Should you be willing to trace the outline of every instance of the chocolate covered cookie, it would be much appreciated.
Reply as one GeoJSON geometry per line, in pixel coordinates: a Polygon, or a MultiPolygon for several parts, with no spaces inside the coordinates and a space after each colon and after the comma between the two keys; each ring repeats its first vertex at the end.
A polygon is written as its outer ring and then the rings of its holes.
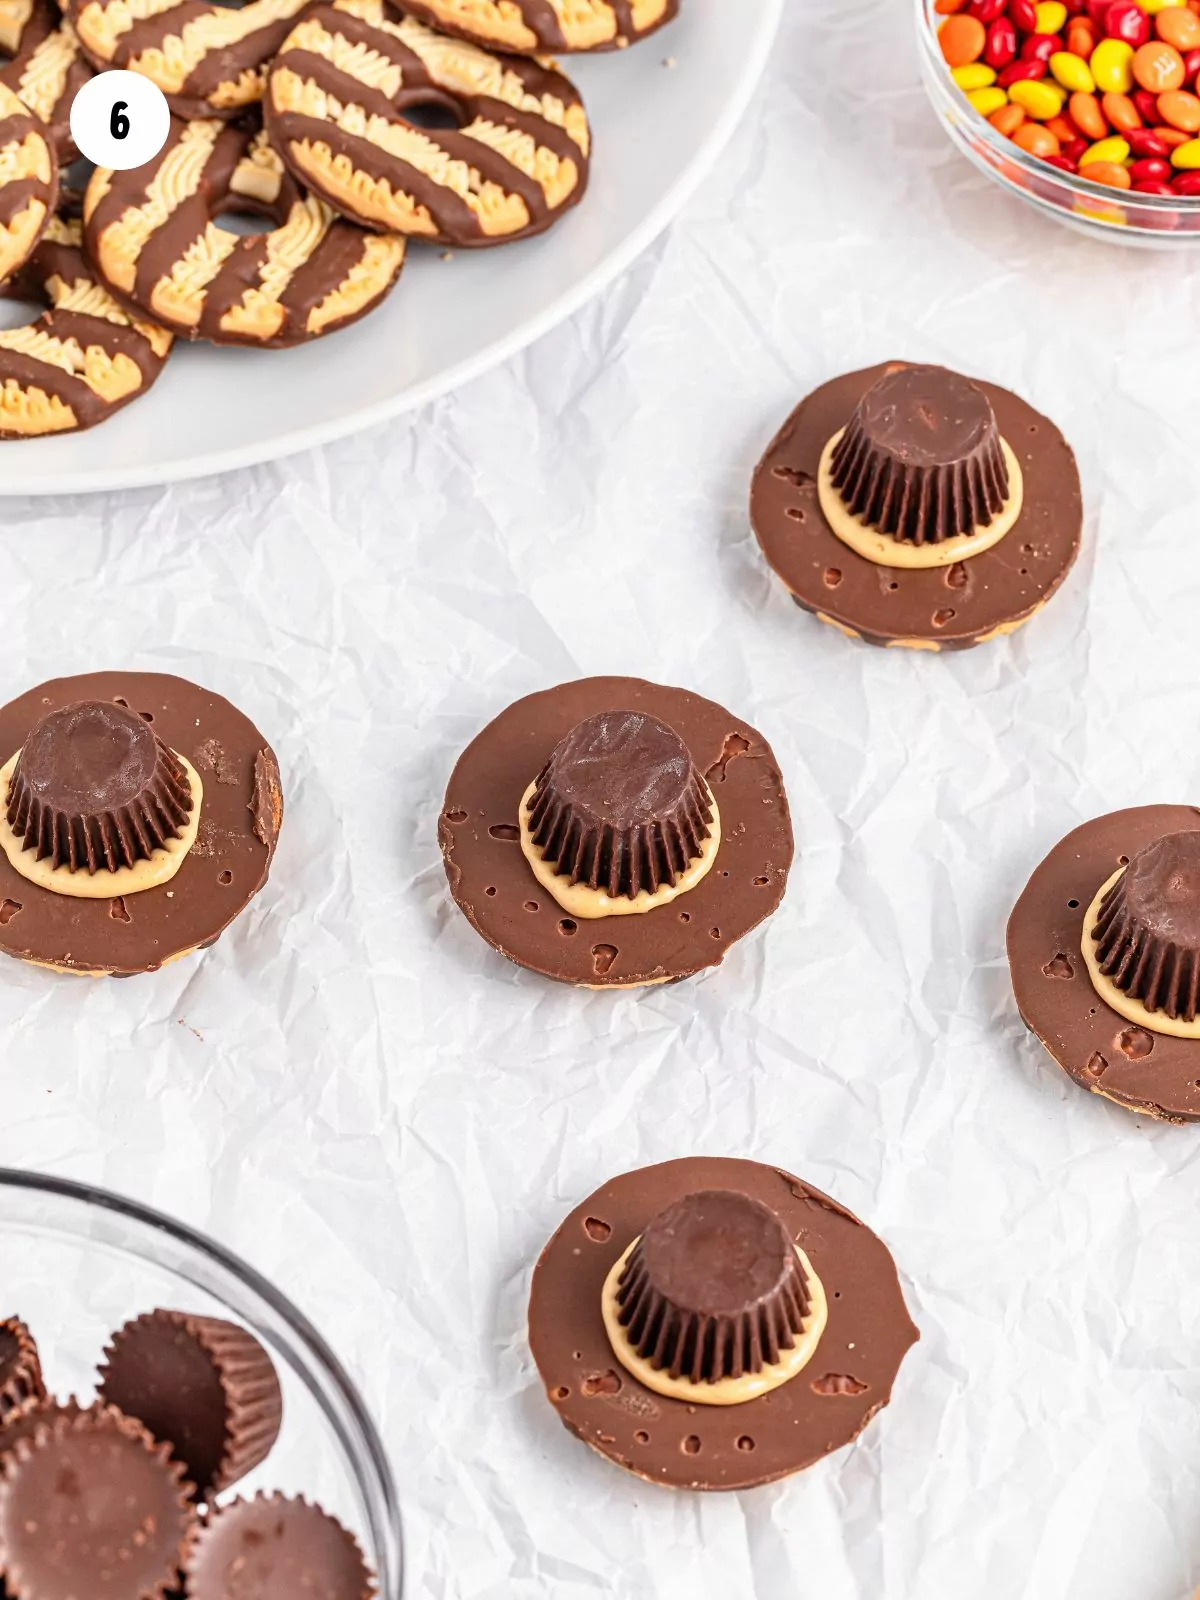
{"type": "Polygon", "coordinates": [[[79,431],[98,425],[144,394],[159,377],[173,343],[173,336],[147,318],[124,309],[103,286],[82,248],[82,225],[76,217],[61,215],[52,218],[34,253],[12,280],[11,293],[46,304],[47,310],[31,325],[0,330],[0,439],[23,439],[79,431]]]}
{"type": "MultiPolygon", "coordinates": [[[[0,84],[0,285],[30,258],[57,204],[59,173],[57,158],[47,129],[6,84],[0,84]]],[[[4,389],[0,384],[0,405],[3,401],[4,389]]]]}
{"type": "Polygon", "coordinates": [[[1041,862],[1018,900],[1008,924],[1007,946],[1014,991],[1021,1017],[1061,1068],[1080,1086],[1133,1111],[1176,1123],[1200,1119],[1200,810],[1195,807],[1159,805],[1129,809],[1098,818],[1074,830],[1041,862]]]}
{"type": "Polygon", "coordinates": [[[265,102],[267,127],[285,162],[311,190],[364,226],[470,248],[494,245],[539,233],[580,200],[587,185],[590,135],[586,113],[575,87],[550,65],[526,58],[502,56],[438,33],[376,0],[340,0],[308,11],[285,41],[270,70],[265,102]]]}
{"type": "Polygon", "coordinates": [[[801,607],[845,633],[877,645],[936,651],[966,648],[1013,632],[1039,610],[1061,585],[1078,554],[1082,527],[1081,490],[1073,453],[1054,424],[1009,392],[938,367],[892,363],[834,379],[801,403],[772,443],[754,475],[750,505],[754,529],[767,560],[801,607]]]}
{"type": "Polygon", "coordinates": [[[549,1399],[566,1427],[601,1455],[650,1482],[696,1490],[747,1489],[785,1477],[852,1441],[889,1400],[902,1359],[917,1338],[888,1249],[857,1218],[798,1178],[753,1161],[692,1157],[634,1171],[608,1182],[571,1213],[543,1251],[534,1273],[529,1310],[529,1342],[549,1399]]]}
{"type": "Polygon", "coordinates": [[[773,912],[782,897],[794,849],[786,796],[773,752],[759,733],[718,705],[688,692],[627,678],[593,678],[566,684],[519,700],[484,729],[464,752],[451,775],[439,824],[439,839],[453,896],[478,933],[508,958],[548,977],[593,988],[623,988],[672,981],[720,963],[730,946],[773,912]]]}
{"type": "Polygon", "coordinates": [[[78,154],[70,132],[70,108],[78,90],[94,73],[84,56],[74,29],[53,0],[0,0],[0,58],[8,57],[0,67],[0,79],[47,128],[61,165],[66,167],[78,154]]]}
{"type": "Polygon", "coordinates": [[[94,171],[83,202],[87,252],[111,292],[182,336],[219,343],[286,348],[335,331],[365,315],[389,293],[404,266],[405,240],[394,234],[370,234],[341,219],[324,201],[303,190],[285,169],[264,130],[207,120],[186,123],[173,118],[167,141],[155,158],[131,172],[94,171]],[[273,231],[241,236],[218,226],[216,219],[229,211],[262,215],[275,224],[273,231]]]}
{"type": "Polygon", "coordinates": [[[125,976],[148,971],[213,942],[266,882],[282,818],[282,797],[275,755],[252,724],[225,699],[176,677],[142,673],[99,673],[45,683],[0,710],[0,951],[26,961],[67,971],[125,976]]]}
{"type": "Polygon", "coordinates": [[[678,15],[680,0],[565,0],[398,0],[400,9],[442,30],[495,49],[521,54],[603,51],[624,48],[650,35],[678,15]]]}

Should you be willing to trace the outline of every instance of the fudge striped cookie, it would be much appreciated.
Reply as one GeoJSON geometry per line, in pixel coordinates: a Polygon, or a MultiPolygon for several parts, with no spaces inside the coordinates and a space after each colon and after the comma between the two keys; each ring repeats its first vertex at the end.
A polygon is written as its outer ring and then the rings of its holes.
{"type": "Polygon", "coordinates": [[[45,128],[7,85],[0,84],[0,284],[28,260],[54,211],[58,190],[58,163],[45,128]]]}
{"type": "Polygon", "coordinates": [[[231,117],[262,98],[265,68],[307,0],[251,0],[239,8],[197,0],[72,0],[72,17],[83,49],[96,67],[131,69],[151,79],[165,94],[174,112],[186,118],[231,117]]]}
{"type": "Polygon", "coordinates": [[[12,283],[10,291],[24,299],[41,300],[49,308],[31,325],[0,331],[0,439],[24,439],[94,427],[146,391],[158,377],[173,341],[168,332],[123,310],[97,280],[81,249],[81,223],[76,219],[53,216],[34,254],[12,283]]]}
{"type": "Polygon", "coordinates": [[[587,185],[590,135],[586,112],[574,86],[556,70],[528,58],[499,55],[433,31],[417,20],[388,9],[382,0],[342,0],[308,12],[294,28],[270,68],[266,96],[266,124],[285,162],[300,178],[339,210],[365,225],[469,248],[494,245],[541,232],[581,198],[587,185]],[[421,126],[421,113],[433,110],[459,124],[451,128],[421,126]]]}
{"type": "Polygon", "coordinates": [[[79,88],[93,75],[71,23],[64,18],[54,0],[0,0],[0,55],[12,58],[0,66],[0,84],[6,85],[41,122],[47,125],[61,165],[67,165],[78,153],[70,136],[70,108],[79,88]]]}
{"type": "Polygon", "coordinates": [[[190,122],[173,119],[166,145],[150,163],[129,172],[96,169],[84,199],[85,245],[105,284],[119,297],[183,336],[223,344],[286,347],[326,334],[357,320],[385,297],[402,271],[407,241],[395,234],[371,234],[341,219],[324,201],[302,189],[286,170],[265,133],[210,119],[190,122]],[[273,231],[243,236],[218,226],[217,217],[231,213],[254,214],[274,223],[273,231]]]}
{"type": "Polygon", "coordinates": [[[545,52],[590,52],[624,48],[658,30],[678,14],[680,0],[396,0],[403,11],[447,32],[489,47],[520,54],[539,54],[545,52]]]}

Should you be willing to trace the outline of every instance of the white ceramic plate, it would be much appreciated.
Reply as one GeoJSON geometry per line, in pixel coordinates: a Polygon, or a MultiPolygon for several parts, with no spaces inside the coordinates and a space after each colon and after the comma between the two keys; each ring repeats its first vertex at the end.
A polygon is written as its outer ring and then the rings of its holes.
{"type": "Polygon", "coordinates": [[[153,392],[90,433],[0,445],[0,491],[9,494],[55,494],[167,483],[261,462],[334,439],[426,402],[509,357],[574,312],[631,262],[698,187],[732,134],[764,69],[785,0],[685,0],[684,15],[660,34],[620,55],[568,59],[565,70],[580,84],[592,118],[596,145],[590,190],[581,206],[540,240],[442,260],[436,247],[414,246],[401,284],[382,308],[347,331],[285,353],[180,346],[153,392]]]}

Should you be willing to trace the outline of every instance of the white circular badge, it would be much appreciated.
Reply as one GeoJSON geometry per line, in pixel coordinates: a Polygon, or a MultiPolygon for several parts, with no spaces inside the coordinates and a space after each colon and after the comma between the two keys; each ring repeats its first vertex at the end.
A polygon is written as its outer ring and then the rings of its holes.
{"type": "Polygon", "coordinates": [[[166,142],[170,124],[170,110],[163,92],[145,76],[128,70],[102,71],[82,86],[75,98],[70,113],[71,134],[82,155],[99,166],[123,171],[140,167],[154,158],[166,142]]]}

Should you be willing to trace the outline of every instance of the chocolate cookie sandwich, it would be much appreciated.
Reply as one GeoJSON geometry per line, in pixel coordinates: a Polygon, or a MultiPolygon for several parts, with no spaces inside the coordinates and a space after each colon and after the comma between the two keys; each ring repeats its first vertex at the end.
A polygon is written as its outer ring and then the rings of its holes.
{"type": "Polygon", "coordinates": [[[794,847],[787,801],[775,757],[762,736],[722,707],[686,691],[626,678],[591,678],[559,686],[517,701],[484,729],[463,753],[451,777],[439,823],[439,839],[452,894],[471,924],[498,952],[544,976],[592,988],[628,988],[680,979],[720,963],[730,946],[774,911],[783,895],[794,847]]]}
{"type": "Polygon", "coordinates": [[[1013,632],[1039,610],[1062,584],[1078,552],[1082,528],[1081,488],[1073,453],[1054,424],[1004,389],[938,367],[892,363],[835,379],[800,404],[770,446],[754,475],[751,498],[752,523],[764,554],[799,606],[841,631],[876,645],[934,651],[963,649],[1013,632]]]}
{"type": "MultiPolygon", "coordinates": [[[[185,338],[280,349],[306,342],[352,324],[382,301],[397,281],[405,260],[406,240],[394,234],[371,234],[341,219],[330,206],[295,183],[263,129],[211,120],[184,122],[173,117],[166,144],[149,163],[129,171],[95,170],[83,201],[87,252],[110,293],[185,338]],[[218,226],[216,219],[231,212],[261,216],[274,224],[273,231],[243,236],[218,226]]],[[[221,15],[245,16],[246,10],[221,15]]]]}
{"type": "Polygon", "coordinates": [[[0,284],[4,283],[31,256],[58,202],[59,164],[47,129],[8,86],[0,83],[0,284]]]}
{"type": "Polygon", "coordinates": [[[1162,805],[1134,808],[1100,817],[1074,830],[1041,862],[1018,900],[1008,924],[1007,946],[1015,996],[1022,1019],[1061,1068],[1079,1085],[1133,1111],[1174,1123],[1200,1119],[1200,811],[1195,807],[1162,805]]]}
{"type": "Polygon", "coordinates": [[[0,439],[24,439],[80,431],[100,424],[143,394],[158,380],[174,341],[172,335],[143,316],[126,311],[103,286],[82,249],[82,223],[63,209],[52,219],[32,256],[11,280],[11,291],[21,298],[44,304],[47,310],[27,326],[0,330],[0,439]]]}
{"type": "Polygon", "coordinates": [[[441,30],[489,47],[520,54],[531,54],[604,51],[625,48],[658,30],[678,14],[680,0],[591,0],[583,6],[572,0],[399,0],[400,9],[441,30]]]}
{"type": "Polygon", "coordinates": [[[543,1251],[534,1272],[529,1311],[529,1341],[548,1397],[566,1427],[598,1453],[645,1480],[681,1490],[745,1489],[786,1477],[851,1442],[889,1400],[900,1364],[919,1335],[907,1312],[893,1259],[882,1242],[853,1215],[794,1176],[754,1161],[692,1157],[645,1168],[609,1181],[572,1212],[543,1251]]]}
{"type": "Polygon", "coordinates": [[[75,973],[126,975],[156,970],[171,960],[213,943],[266,882],[284,809],[276,758],[262,736],[227,700],[176,677],[145,673],[98,673],[45,683],[0,710],[0,950],[21,960],[75,973]]]}
{"type": "Polygon", "coordinates": [[[435,32],[377,0],[340,0],[308,10],[283,44],[270,69],[265,99],[266,125],[283,159],[301,181],[345,215],[370,228],[431,239],[459,247],[488,247],[542,232],[582,198],[588,180],[590,133],[586,112],[574,86],[549,63],[497,54],[435,32]]]}
{"type": "Polygon", "coordinates": [[[231,1600],[244,1595],[251,1600],[291,1600],[310,1595],[316,1600],[371,1600],[377,1589],[355,1539],[331,1515],[302,1499],[260,1495],[251,1500],[239,1499],[218,1509],[199,1526],[184,1564],[187,1600],[231,1600]]]}
{"type": "Polygon", "coordinates": [[[0,56],[9,58],[0,66],[0,79],[47,128],[62,167],[72,162],[78,153],[70,133],[70,107],[80,87],[94,75],[71,24],[53,0],[0,0],[0,56]]]}

